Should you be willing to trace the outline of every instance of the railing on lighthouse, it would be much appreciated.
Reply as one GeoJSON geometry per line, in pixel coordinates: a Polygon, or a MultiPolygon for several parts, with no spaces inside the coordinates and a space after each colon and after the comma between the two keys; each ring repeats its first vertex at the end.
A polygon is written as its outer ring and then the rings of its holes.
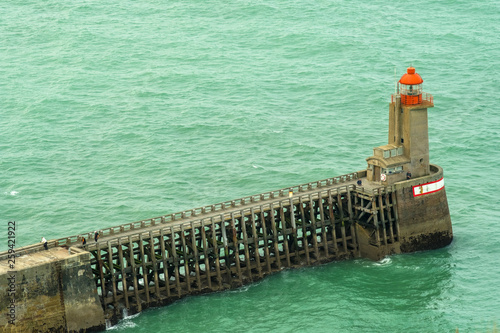
{"type": "MultiPolygon", "coordinates": [[[[433,103],[433,95],[429,93],[424,92],[423,91],[421,95],[421,99],[420,103],[427,102],[434,104],[433,103]]],[[[400,96],[400,94],[391,94],[391,103],[394,103],[396,99],[397,96],[400,96]]]]}

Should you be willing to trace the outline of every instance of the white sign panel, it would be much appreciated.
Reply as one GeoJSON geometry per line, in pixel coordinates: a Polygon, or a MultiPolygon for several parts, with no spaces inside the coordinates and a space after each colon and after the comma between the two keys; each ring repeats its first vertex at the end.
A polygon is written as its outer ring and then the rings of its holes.
{"type": "Polygon", "coordinates": [[[413,191],[414,197],[415,197],[436,192],[444,188],[444,179],[442,178],[436,181],[424,184],[413,186],[413,191]]]}

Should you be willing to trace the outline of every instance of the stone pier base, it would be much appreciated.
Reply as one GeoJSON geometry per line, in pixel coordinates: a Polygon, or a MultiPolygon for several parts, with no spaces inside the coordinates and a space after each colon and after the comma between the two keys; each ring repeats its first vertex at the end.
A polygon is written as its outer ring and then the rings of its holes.
{"type": "Polygon", "coordinates": [[[5,259],[0,267],[0,332],[87,332],[105,330],[105,322],[102,307],[98,297],[96,287],[90,267],[90,256],[88,252],[76,249],[70,251],[64,248],[59,247],[37,252],[16,257],[13,266],[5,259]]]}

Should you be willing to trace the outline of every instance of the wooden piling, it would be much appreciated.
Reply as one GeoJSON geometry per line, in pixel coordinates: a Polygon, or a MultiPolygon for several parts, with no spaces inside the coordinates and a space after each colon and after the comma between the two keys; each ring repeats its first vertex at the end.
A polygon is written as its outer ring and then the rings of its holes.
{"type": "Polygon", "coordinates": [[[217,243],[216,234],[215,222],[213,216],[211,219],[212,243],[215,256],[215,265],[217,277],[217,281],[218,283],[219,289],[222,289],[222,279],[220,267],[220,257],[219,259],[220,253],[219,248],[217,243]]]}
{"type": "Polygon", "coordinates": [[[390,240],[393,245],[395,241],[394,236],[393,220],[391,212],[393,204],[390,204],[390,197],[388,192],[386,192],[385,195],[385,205],[387,217],[388,223],[389,221],[389,226],[390,240]]]}
{"type": "Polygon", "coordinates": [[[292,240],[293,238],[294,252],[295,252],[294,256],[294,260],[295,262],[299,262],[299,248],[298,243],[297,230],[295,218],[295,207],[292,196],[289,199],[289,207],[291,226],[292,230],[291,235],[292,240]]]}
{"type": "Polygon", "coordinates": [[[376,237],[376,245],[379,246],[380,246],[380,236],[379,225],[378,216],[377,207],[376,203],[375,198],[372,198],[372,208],[373,224],[376,231],[375,235],[376,237]]]}
{"type": "Polygon", "coordinates": [[[225,270],[227,277],[227,281],[230,283],[232,279],[231,264],[230,256],[229,251],[227,234],[225,217],[224,214],[220,214],[220,218],[221,220],[220,224],[222,237],[222,240],[224,248],[224,264],[225,270]]]}
{"type": "Polygon", "coordinates": [[[279,270],[281,270],[282,265],[281,264],[281,256],[279,248],[279,239],[276,226],[275,215],[274,204],[270,202],[270,208],[269,213],[271,217],[271,226],[273,233],[273,242],[275,258],[275,262],[278,269],[279,270]]]}
{"type": "Polygon", "coordinates": [[[234,212],[232,212],[231,215],[231,225],[233,232],[233,243],[235,254],[236,269],[239,283],[241,285],[243,284],[243,280],[241,267],[240,264],[240,247],[239,240],[237,236],[236,226],[234,212]]]}
{"type": "Polygon", "coordinates": [[[208,249],[209,245],[207,240],[205,220],[203,219],[201,222],[201,229],[202,243],[204,259],[205,267],[205,272],[207,280],[207,284],[209,289],[212,289],[211,272],[211,267],[209,261],[208,249]]]}
{"type": "Polygon", "coordinates": [[[336,253],[338,250],[337,239],[336,235],[336,231],[335,218],[333,210],[333,199],[332,194],[330,189],[328,192],[328,194],[329,214],[331,226],[332,234],[332,238],[334,250],[336,253]]]}
{"type": "Polygon", "coordinates": [[[287,267],[291,267],[291,263],[289,250],[288,241],[288,229],[284,212],[284,209],[283,202],[280,202],[280,217],[282,230],[283,238],[283,247],[285,251],[287,267]]]}
{"type": "Polygon", "coordinates": [[[355,235],[354,218],[354,212],[352,203],[352,199],[353,195],[351,193],[350,187],[346,185],[347,200],[348,204],[349,220],[350,229],[351,241],[352,248],[357,249],[357,243],[355,235]]]}
{"type": "Polygon", "coordinates": [[[142,265],[142,278],[145,292],[146,296],[146,302],[149,304],[151,300],[150,299],[149,283],[147,275],[147,270],[144,246],[143,234],[141,232],[139,235],[139,246],[141,258],[142,265]]]}
{"type": "Polygon", "coordinates": [[[382,194],[380,194],[379,196],[378,194],[378,199],[379,205],[378,210],[379,214],[382,224],[383,239],[384,245],[387,245],[388,243],[387,238],[386,221],[385,217],[383,201],[382,198],[382,194]]]}
{"type": "Polygon", "coordinates": [[[267,270],[267,273],[271,273],[272,269],[271,268],[271,261],[269,251],[269,247],[267,230],[267,226],[265,216],[264,209],[262,205],[260,205],[260,219],[262,227],[263,236],[264,242],[264,251],[267,270]]]}
{"type": "Polygon", "coordinates": [[[153,264],[152,269],[153,267],[153,277],[155,288],[155,294],[156,298],[160,299],[161,297],[158,274],[157,269],[157,262],[155,248],[154,239],[151,231],[150,230],[149,234],[149,238],[150,250],[151,260],[153,264]]]}
{"type": "Polygon", "coordinates": [[[164,230],[163,227],[160,231],[160,236],[159,236],[161,255],[162,255],[163,271],[165,284],[165,288],[164,286],[166,292],[167,298],[171,298],[170,283],[170,278],[168,270],[169,264],[168,266],[168,261],[166,256],[165,241],[164,234],[164,230]]]}
{"type": "Polygon", "coordinates": [[[96,250],[97,257],[97,261],[99,269],[100,281],[101,292],[101,296],[103,300],[104,305],[106,305],[107,290],[106,289],[105,283],[104,272],[103,273],[104,268],[103,261],[101,255],[101,245],[99,242],[97,245],[97,252],[96,250]]]}
{"type": "Polygon", "coordinates": [[[124,295],[125,303],[125,308],[130,309],[129,299],[128,292],[128,287],[125,270],[125,263],[123,255],[123,246],[121,243],[121,238],[119,238],[118,241],[118,248],[119,266],[121,267],[122,287],[124,295]]]}
{"type": "Polygon", "coordinates": [[[190,254],[186,244],[185,233],[184,225],[182,223],[180,226],[180,234],[181,238],[182,248],[184,263],[184,277],[188,293],[191,293],[191,282],[190,275],[189,262],[189,258],[190,254]]]}
{"type": "Polygon", "coordinates": [[[111,284],[111,288],[113,295],[113,306],[116,307],[118,306],[117,301],[117,294],[116,279],[114,270],[113,259],[113,251],[109,242],[107,242],[108,256],[108,260],[109,270],[110,276],[109,281],[111,284]]]}
{"type": "Polygon", "coordinates": [[[139,295],[139,291],[137,278],[137,274],[135,259],[134,247],[131,236],[129,234],[128,238],[129,246],[129,257],[131,266],[132,280],[133,278],[134,293],[136,300],[136,307],[138,312],[142,311],[142,303],[141,299],[139,295]]]}
{"type": "Polygon", "coordinates": [[[311,231],[313,247],[314,247],[315,260],[319,260],[320,256],[319,255],[318,245],[317,242],[316,222],[315,211],[314,211],[312,195],[310,193],[309,196],[309,212],[311,227],[311,231]]]}
{"type": "Polygon", "coordinates": [[[321,192],[318,192],[318,200],[320,216],[321,225],[322,233],[322,238],[325,255],[326,259],[329,255],[327,239],[327,235],[326,231],[325,222],[324,212],[323,201],[321,192]]]}
{"type": "Polygon", "coordinates": [[[245,262],[247,274],[247,279],[253,281],[253,278],[251,270],[251,264],[249,250],[248,240],[246,227],[246,223],[244,213],[244,211],[240,211],[241,216],[240,219],[240,223],[242,231],[243,237],[244,250],[245,262]]]}
{"type": "Polygon", "coordinates": [[[400,233],[399,222],[398,215],[399,217],[397,206],[397,197],[395,192],[392,192],[392,203],[394,211],[395,216],[396,234],[396,240],[399,241],[400,239],[400,233]]]}
{"type": "Polygon", "coordinates": [[[258,275],[259,279],[263,277],[262,272],[260,260],[259,245],[259,236],[258,236],[256,228],[255,215],[253,207],[250,210],[251,219],[250,219],[252,227],[252,235],[254,243],[255,251],[254,256],[255,258],[258,275]]]}
{"type": "Polygon", "coordinates": [[[196,241],[196,231],[193,220],[190,224],[191,228],[191,238],[193,254],[194,258],[195,270],[196,279],[197,287],[198,291],[201,291],[202,287],[201,284],[201,280],[199,263],[199,259],[197,246],[196,241]]]}
{"type": "Polygon", "coordinates": [[[309,223],[306,218],[304,210],[304,204],[302,196],[299,199],[300,211],[302,222],[302,242],[305,253],[306,259],[306,264],[309,265],[311,264],[309,252],[309,244],[307,234],[307,230],[309,223]]]}
{"type": "Polygon", "coordinates": [[[182,289],[180,283],[180,274],[179,270],[180,270],[179,266],[180,262],[177,252],[177,248],[176,239],[174,228],[175,227],[171,226],[170,229],[171,251],[173,256],[174,270],[176,285],[178,297],[181,297],[182,291],[182,289]]]}
{"type": "Polygon", "coordinates": [[[337,203],[339,211],[341,224],[341,230],[342,240],[344,252],[348,252],[347,245],[346,235],[345,226],[345,222],[343,206],[342,199],[340,191],[337,191],[337,203]]]}

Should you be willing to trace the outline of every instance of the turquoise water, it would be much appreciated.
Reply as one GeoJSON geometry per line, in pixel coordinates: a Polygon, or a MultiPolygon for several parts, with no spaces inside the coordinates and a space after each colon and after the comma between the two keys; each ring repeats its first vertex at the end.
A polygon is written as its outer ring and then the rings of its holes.
{"type": "Polygon", "coordinates": [[[38,242],[41,236],[51,239],[81,233],[365,169],[373,147],[387,143],[388,103],[397,78],[412,64],[424,79],[424,90],[434,95],[435,108],[429,110],[430,161],[443,167],[455,238],[451,246],[437,251],[395,256],[376,262],[358,260],[283,272],[238,290],[190,298],[125,319],[112,329],[116,332],[224,331],[277,332],[451,332],[487,332],[500,325],[500,215],[498,204],[500,121],[499,74],[500,62],[500,4],[496,1],[417,1],[396,3],[381,1],[190,1],[24,1],[4,0],[0,2],[0,213],[5,232],[0,232],[0,250],[7,249],[7,221],[16,220],[18,246],[38,242]]]}

